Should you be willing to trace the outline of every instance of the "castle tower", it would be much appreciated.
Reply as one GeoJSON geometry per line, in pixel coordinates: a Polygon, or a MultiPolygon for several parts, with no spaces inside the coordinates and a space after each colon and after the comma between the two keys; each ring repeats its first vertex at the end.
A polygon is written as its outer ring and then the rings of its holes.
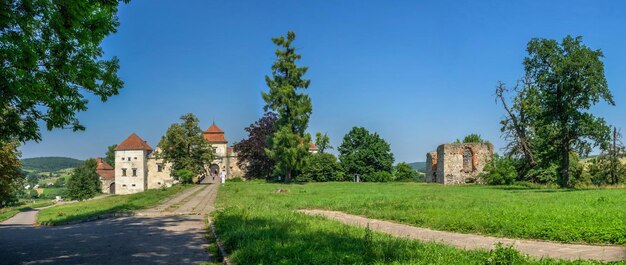
{"type": "Polygon", "coordinates": [[[219,173],[223,171],[226,171],[227,176],[230,175],[230,160],[228,156],[228,141],[225,137],[224,131],[219,128],[214,122],[212,125],[203,132],[203,137],[209,142],[213,149],[215,154],[215,159],[208,168],[210,173],[219,173]]]}
{"type": "Polygon", "coordinates": [[[147,188],[147,179],[148,175],[147,162],[147,157],[153,150],[146,142],[134,133],[132,133],[129,137],[117,146],[115,150],[115,194],[130,194],[145,191],[147,188]]]}

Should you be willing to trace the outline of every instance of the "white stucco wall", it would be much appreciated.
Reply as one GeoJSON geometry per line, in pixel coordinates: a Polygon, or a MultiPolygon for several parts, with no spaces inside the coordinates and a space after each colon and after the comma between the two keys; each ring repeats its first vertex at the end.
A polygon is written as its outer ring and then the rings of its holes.
{"type": "Polygon", "coordinates": [[[147,172],[146,170],[147,166],[146,162],[147,151],[143,150],[124,150],[115,152],[115,194],[130,194],[145,191],[147,188],[147,172]],[[123,176],[123,169],[126,169],[126,176],[123,176]],[[133,169],[136,169],[136,176],[133,176],[133,169]]]}

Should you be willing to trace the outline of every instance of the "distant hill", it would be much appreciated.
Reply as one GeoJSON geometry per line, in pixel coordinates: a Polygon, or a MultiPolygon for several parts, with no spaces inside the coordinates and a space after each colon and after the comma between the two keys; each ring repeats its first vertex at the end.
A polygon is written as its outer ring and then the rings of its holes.
{"type": "Polygon", "coordinates": [[[77,159],[65,157],[38,157],[34,158],[30,158],[22,159],[22,169],[29,171],[54,172],[62,169],[79,167],[83,162],[83,161],[77,159]]]}
{"type": "Polygon", "coordinates": [[[412,168],[420,172],[426,173],[426,162],[414,162],[412,163],[408,163],[412,168]]]}

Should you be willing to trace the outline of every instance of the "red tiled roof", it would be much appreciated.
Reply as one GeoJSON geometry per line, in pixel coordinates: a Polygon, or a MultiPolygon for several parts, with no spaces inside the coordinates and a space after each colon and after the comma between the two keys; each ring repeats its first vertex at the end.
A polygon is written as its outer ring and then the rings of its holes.
{"type": "Polygon", "coordinates": [[[313,142],[309,142],[309,150],[318,150],[318,148],[313,142]]]}
{"type": "Polygon", "coordinates": [[[96,173],[103,179],[108,180],[112,180],[115,178],[114,175],[114,171],[113,167],[112,167],[101,158],[96,158],[97,164],[96,173]]]}
{"type": "Polygon", "coordinates": [[[228,142],[224,135],[224,131],[222,131],[214,122],[210,127],[203,132],[203,136],[208,142],[213,143],[226,143],[228,142]]]}
{"type": "Polygon", "coordinates": [[[223,135],[224,131],[219,128],[214,122],[210,127],[205,130],[204,133],[222,133],[223,135]]]}
{"type": "Polygon", "coordinates": [[[132,133],[128,138],[118,145],[115,149],[116,151],[127,150],[143,150],[152,151],[153,149],[142,139],[134,133],[132,133]]]}

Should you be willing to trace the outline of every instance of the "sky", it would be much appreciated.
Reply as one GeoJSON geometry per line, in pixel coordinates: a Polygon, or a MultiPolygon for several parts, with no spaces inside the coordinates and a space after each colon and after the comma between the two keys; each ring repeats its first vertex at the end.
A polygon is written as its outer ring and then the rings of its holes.
{"type": "Polygon", "coordinates": [[[293,44],[302,56],[299,65],[310,67],[305,77],[312,80],[308,90],[314,108],[307,131],[328,133],[332,146],[339,146],[345,134],[356,125],[377,133],[388,142],[397,162],[425,161],[426,152],[471,133],[477,133],[494,144],[497,151],[504,146],[499,124],[504,112],[500,105],[495,105],[494,92],[498,80],[512,86],[523,74],[522,62],[527,42],[534,37],[560,40],[567,35],[582,36],[585,45],[604,52],[605,74],[617,106],[600,103],[591,111],[619,128],[626,128],[626,40],[626,1],[618,1],[279,1],[189,0],[183,1],[135,0],[120,7],[118,32],[106,38],[102,45],[105,58],[118,57],[121,65],[119,75],[126,84],[118,95],[103,103],[91,95],[88,111],[79,113],[78,118],[87,128],[85,132],[57,129],[49,132],[42,127],[43,142],[27,142],[21,149],[24,158],[43,156],[66,156],[81,159],[104,156],[108,145],[120,143],[134,131],[154,148],[170,125],[182,115],[191,112],[199,118],[203,130],[214,122],[224,130],[231,144],[246,137],[245,128],[262,116],[264,103],[260,93],[268,90],[263,77],[270,74],[276,47],[270,40],[291,30],[298,36],[293,44]]]}

